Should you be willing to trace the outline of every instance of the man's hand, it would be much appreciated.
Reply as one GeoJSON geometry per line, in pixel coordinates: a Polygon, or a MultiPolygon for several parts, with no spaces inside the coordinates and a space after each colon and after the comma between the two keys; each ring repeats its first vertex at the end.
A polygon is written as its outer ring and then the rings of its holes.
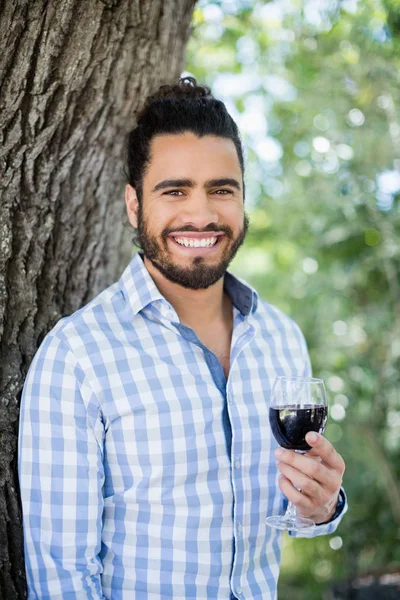
{"type": "Polygon", "coordinates": [[[306,436],[306,441],[313,448],[305,454],[297,453],[293,450],[288,450],[281,448],[275,449],[275,455],[277,459],[277,465],[281,475],[279,479],[279,487],[284,494],[296,507],[299,515],[311,519],[317,524],[329,521],[335,513],[345,465],[343,458],[338,454],[330,442],[320,434],[310,431],[306,436]],[[295,488],[301,489],[301,493],[295,488]]]}

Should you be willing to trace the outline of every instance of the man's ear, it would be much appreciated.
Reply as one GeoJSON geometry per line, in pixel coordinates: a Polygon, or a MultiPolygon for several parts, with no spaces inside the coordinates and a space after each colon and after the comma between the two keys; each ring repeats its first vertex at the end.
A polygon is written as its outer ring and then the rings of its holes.
{"type": "Polygon", "coordinates": [[[137,230],[138,222],[138,212],[139,202],[137,197],[136,190],[132,186],[128,184],[125,190],[125,198],[128,218],[132,226],[137,230]]]}

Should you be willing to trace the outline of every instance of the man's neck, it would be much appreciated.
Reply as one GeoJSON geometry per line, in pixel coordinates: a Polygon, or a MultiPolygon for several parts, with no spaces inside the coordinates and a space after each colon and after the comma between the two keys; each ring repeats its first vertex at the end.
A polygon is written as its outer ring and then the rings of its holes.
{"type": "Polygon", "coordinates": [[[198,290],[188,289],[170,281],[162,275],[146,257],[144,257],[144,263],[148,271],[160,292],[175,309],[182,323],[193,328],[209,328],[212,324],[231,320],[232,310],[232,305],[229,296],[224,293],[223,284],[224,280],[223,277],[210,287],[198,290]]]}

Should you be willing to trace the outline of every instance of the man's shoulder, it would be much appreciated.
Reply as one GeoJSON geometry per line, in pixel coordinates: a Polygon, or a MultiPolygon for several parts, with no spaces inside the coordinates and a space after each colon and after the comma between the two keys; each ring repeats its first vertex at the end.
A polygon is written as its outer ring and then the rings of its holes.
{"type": "Polygon", "coordinates": [[[258,299],[257,312],[262,318],[271,320],[274,322],[283,324],[295,328],[299,328],[299,326],[293,317],[292,317],[283,310],[277,306],[271,303],[266,300],[259,297],[258,299]]]}
{"type": "Polygon", "coordinates": [[[294,318],[277,306],[264,299],[258,297],[257,305],[257,309],[254,314],[261,336],[271,336],[278,339],[285,339],[289,345],[293,345],[302,349],[302,351],[308,346],[303,332],[301,328],[294,318]]]}
{"type": "Polygon", "coordinates": [[[302,330],[296,321],[283,310],[267,301],[259,298],[257,308],[254,315],[257,323],[258,335],[269,345],[280,352],[291,356],[291,360],[299,369],[299,373],[304,374],[310,372],[308,353],[308,347],[307,342],[302,330]],[[304,365],[305,361],[306,367],[304,365]]]}
{"type": "Polygon", "coordinates": [[[55,339],[65,343],[73,350],[76,345],[80,345],[84,342],[98,337],[99,333],[105,335],[107,331],[112,331],[112,326],[121,321],[125,303],[118,281],[103,290],[86,304],[71,314],[63,317],[58,321],[48,333],[46,337],[55,339]]]}

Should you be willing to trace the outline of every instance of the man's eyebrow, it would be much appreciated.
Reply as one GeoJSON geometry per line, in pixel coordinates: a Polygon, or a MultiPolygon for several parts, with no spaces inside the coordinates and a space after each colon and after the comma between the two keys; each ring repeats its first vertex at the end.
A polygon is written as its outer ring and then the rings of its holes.
{"type": "MultiPolygon", "coordinates": [[[[152,193],[163,189],[185,187],[194,188],[196,185],[192,179],[183,178],[181,179],[170,179],[164,180],[160,182],[152,189],[152,193]]],[[[236,179],[230,178],[220,178],[208,180],[205,184],[205,189],[222,186],[229,185],[235,188],[240,191],[241,189],[240,183],[236,179]]]]}
{"type": "Polygon", "coordinates": [[[196,183],[190,179],[183,178],[181,179],[170,179],[164,180],[158,183],[152,190],[152,193],[162,189],[171,188],[187,187],[194,188],[196,183]]]}
{"type": "Polygon", "coordinates": [[[206,182],[205,187],[208,188],[217,187],[221,187],[226,185],[231,186],[235,188],[239,191],[241,190],[241,186],[239,182],[235,179],[231,178],[220,178],[216,179],[212,179],[206,182]]]}

